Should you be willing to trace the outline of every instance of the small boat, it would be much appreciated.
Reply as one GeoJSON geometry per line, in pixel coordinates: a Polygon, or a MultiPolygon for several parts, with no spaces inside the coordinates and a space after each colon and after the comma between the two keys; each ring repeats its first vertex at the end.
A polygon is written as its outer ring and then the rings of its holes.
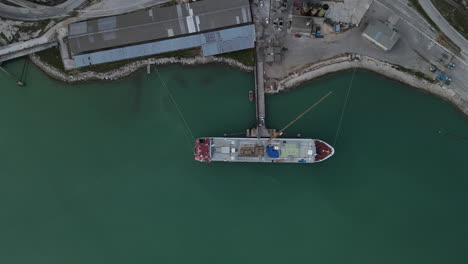
{"type": "Polygon", "coordinates": [[[252,102],[254,98],[253,92],[251,89],[249,92],[249,101],[251,101],[252,102]]]}

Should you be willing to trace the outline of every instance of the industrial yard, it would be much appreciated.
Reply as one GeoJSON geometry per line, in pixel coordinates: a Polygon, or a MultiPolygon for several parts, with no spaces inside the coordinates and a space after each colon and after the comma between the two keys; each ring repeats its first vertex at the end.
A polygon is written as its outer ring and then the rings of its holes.
{"type": "Polygon", "coordinates": [[[468,0],[71,0],[0,0],[0,142],[1,146],[0,173],[0,264],[127,264],[131,263],[192,264],[324,263],[395,264],[468,264],[467,156],[468,142],[468,43],[449,18],[457,19],[451,8],[439,10],[438,4],[463,7],[468,0]]]}
{"type": "MultiPolygon", "coordinates": [[[[399,71],[408,77],[397,78],[410,84],[414,76],[422,81],[420,86],[432,91],[438,90],[452,101],[457,101],[459,106],[468,100],[468,73],[467,41],[459,37],[449,29],[443,31],[430,26],[435,22],[425,20],[418,9],[411,7],[412,1],[369,0],[320,1],[316,0],[234,0],[171,1],[159,0],[139,0],[134,5],[107,0],[90,4],[77,12],[78,16],[65,19],[59,23],[53,22],[30,37],[23,36],[19,39],[0,48],[0,61],[12,59],[56,46],[60,54],[46,53],[33,59],[48,73],[70,81],[81,80],[87,76],[96,76],[106,80],[106,71],[112,71],[112,76],[124,76],[147,62],[156,63],[163,58],[172,57],[169,61],[193,60],[189,63],[217,61],[241,60],[247,69],[252,65],[256,75],[257,115],[259,123],[266,123],[262,95],[266,93],[276,93],[288,87],[285,83],[291,83],[294,78],[304,80],[305,76],[315,76],[349,68],[361,68],[373,70],[393,78],[389,71],[399,71]],[[47,62],[62,58],[58,71],[51,69],[40,59],[45,57],[47,62]],[[363,61],[359,63],[359,58],[370,58],[371,63],[380,62],[375,68],[363,61]],[[227,59],[212,59],[214,55],[227,57],[227,59]],[[75,69],[80,68],[89,72],[84,75],[75,69]],[[321,74],[304,75],[311,70],[321,74]],[[253,49],[255,54],[243,51],[253,49]],[[96,75],[93,70],[101,72],[96,75]]],[[[44,9],[43,16],[54,17],[56,11],[53,6],[44,9]]],[[[20,16],[10,7],[5,10],[8,16],[20,16]]],[[[66,1],[60,5],[71,8],[79,4],[66,1]]],[[[268,135],[268,128],[264,126],[255,133],[268,135]]],[[[32,17],[25,15],[30,27],[32,17]]],[[[422,2],[422,8],[428,7],[422,2]]]]}
{"type": "MultiPolygon", "coordinates": [[[[411,69],[406,72],[428,81],[430,85],[447,85],[466,101],[468,97],[467,78],[467,57],[452,47],[439,42],[440,34],[435,30],[413,9],[404,1],[397,2],[386,0],[376,0],[374,1],[343,1],[349,6],[354,2],[360,2],[353,9],[353,14],[362,14],[362,16],[351,16],[347,15],[346,5],[324,1],[275,1],[271,3],[285,3],[286,8],[279,10],[269,6],[269,1],[260,1],[254,8],[257,36],[258,57],[265,62],[264,67],[266,92],[277,92],[283,89],[281,85],[284,80],[304,73],[304,69],[310,68],[315,64],[327,65],[329,71],[333,72],[333,64],[336,57],[349,56],[349,62],[352,56],[367,56],[392,65],[397,69],[411,69]],[[438,79],[437,72],[430,71],[431,67],[437,68],[446,75],[450,75],[450,82],[442,82],[438,79]],[[460,67],[456,70],[448,70],[448,65],[455,60],[460,67]],[[274,21],[285,21],[282,26],[278,26],[274,21]],[[273,53],[273,59],[271,59],[271,49],[282,52],[273,53]],[[327,11],[319,14],[322,9],[327,11]]],[[[373,70],[386,75],[387,67],[374,67],[373,70]]],[[[354,63],[359,68],[370,68],[354,63]]],[[[337,65],[336,69],[343,70],[341,66],[337,65]]]]}

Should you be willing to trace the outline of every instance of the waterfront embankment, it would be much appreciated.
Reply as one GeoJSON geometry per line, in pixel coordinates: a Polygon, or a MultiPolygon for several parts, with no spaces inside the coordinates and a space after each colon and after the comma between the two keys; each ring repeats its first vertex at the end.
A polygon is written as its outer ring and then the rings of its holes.
{"type": "Polygon", "coordinates": [[[32,54],[30,57],[31,61],[44,72],[51,77],[58,80],[69,83],[86,81],[91,80],[115,80],[126,77],[133,73],[139,69],[148,65],[166,65],[170,64],[193,65],[216,63],[228,64],[229,66],[237,68],[243,71],[253,71],[253,67],[245,65],[231,58],[217,57],[201,57],[201,56],[190,58],[177,58],[173,57],[169,58],[157,58],[159,59],[152,58],[131,62],[119,68],[106,72],[97,72],[89,71],[77,73],[66,73],[50,65],[43,61],[36,55],[32,54]]]}
{"type": "Polygon", "coordinates": [[[414,87],[421,89],[443,98],[453,103],[466,115],[468,115],[468,102],[459,93],[447,86],[439,82],[432,83],[427,80],[418,77],[409,72],[401,71],[398,66],[367,56],[360,56],[357,58],[352,58],[347,55],[345,56],[339,56],[317,62],[310,65],[279,81],[276,89],[267,91],[269,93],[278,93],[297,86],[305,82],[331,73],[353,69],[362,69],[372,71],[414,87]]]}
{"type": "MultiPolygon", "coordinates": [[[[466,115],[468,115],[468,102],[459,93],[447,86],[440,83],[433,83],[418,77],[409,72],[402,71],[395,65],[367,56],[359,56],[359,60],[344,54],[344,56],[339,56],[316,62],[279,81],[276,89],[272,90],[267,90],[266,93],[277,93],[297,86],[307,81],[332,73],[353,69],[363,69],[373,71],[406,84],[426,91],[443,98],[453,103],[466,115]]],[[[253,67],[245,65],[231,58],[217,57],[203,57],[199,56],[191,58],[150,58],[129,63],[117,69],[102,73],[90,71],[73,74],[64,72],[44,62],[37,56],[33,54],[29,56],[34,64],[51,77],[58,80],[70,83],[92,80],[117,80],[128,76],[146,65],[166,65],[170,64],[193,65],[216,63],[226,64],[232,67],[245,71],[253,71],[253,67]]]]}

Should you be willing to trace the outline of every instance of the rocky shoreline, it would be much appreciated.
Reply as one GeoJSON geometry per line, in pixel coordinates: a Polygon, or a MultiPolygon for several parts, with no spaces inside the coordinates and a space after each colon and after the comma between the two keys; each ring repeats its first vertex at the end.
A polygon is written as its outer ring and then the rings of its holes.
{"type": "MultiPolygon", "coordinates": [[[[273,94],[293,88],[305,82],[331,73],[353,69],[363,69],[373,71],[388,77],[439,96],[453,103],[466,115],[468,115],[468,102],[459,94],[454,90],[440,83],[433,83],[417,77],[409,73],[396,69],[395,65],[366,56],[360,56],[358,59],[347,56],[339,56],[314,63],[291,75],[278,81],[277,89],[267,91],[267,93],[273,94]]],[[[69,83],[80,82],[91,80],[115,80],[127,77],[139,69],[148,65],[166,65],[170,64],[193,65],[215,63],[221,63],[249,72],[253,71],[255,67],[247,66],[233,59],[220,57],[169,58],[163,58],[157,59],[151,58],[133,62],[117,69],[102,73],[89,71],[76,74],[67,74],[44,62],[37,56],[33,54],[30,57],[31,61],[52,78],[69,83]]]]}
{"type": "Polygon", "coordinates": [[[157,59],[153,58],[146,59],[129,63],[117,69],[102,73],[89,71],[73,74],[66,73],[46,63],[33,53],[29,57],[33,63],[37,66],[44,72],[51,77],[58,80],[69,83],[80,82],[91,80],[115,80],[127,77],[139,69],[148,65],[165,65],[170,64],[193,65],[213,63],[219,63],[226,64],[244,71],[253,71],[253,67],[245,65],[233,59],[221,57],[204,57],[182,58],[161,58],[157,59]]]}
{"type": "Polygon", "coordinates": [[[353,69],[363,69],[375,72],[390,78],[420,89],[424,90],[438,96],[451,102],[457,106],[459,110],[468,116],[468,102],[459,94],[454,90],[447,86],[441,83],[433,83],[415,76],[410,73],[401,71],[396,68],[395,65],[366,56],[361,56],[357,59],[353,59],[349,56],[340,56],[317,62],[279,81],[276,90],[270,91],[268,93],[278,93],[295,87],[305,82],[325,75],[331,73],[353,69]]]}

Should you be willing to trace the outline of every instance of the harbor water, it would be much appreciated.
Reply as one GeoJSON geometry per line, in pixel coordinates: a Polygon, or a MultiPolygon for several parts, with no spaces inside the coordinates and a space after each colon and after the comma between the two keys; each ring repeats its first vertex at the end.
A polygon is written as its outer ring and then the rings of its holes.
{"type": "MultiPolygon", "coordinates": [[[[221,136],[225,133],[241,133],[255,124],[255,107],[248,99],[248,93],[253,87],[254,75],[218,65],[189,67],[175,66],[159,67],[159,73],[167,88],[155,72],[148,75],[145,69],[121,81],[93,82],[69,85],[50,79],[31,64],[25,77],[26,86],[19,87],[5,75],[0,76],[0,263],[10,264],[195,263],[260,263],[399,264],[468,263],[468,224],[468,161],[468,120],[455,107],[441,99],[369,72],[355,72],[345,111],[342,112],[353,72],[346,72],[330,75],[303,85],[289,92],[266,97],[267,127],[279,129],[331,90],[334,94],[284,132],[289,136],[301,135],[307,138],[319,138],[335,146],[336,154],[326,162],[314,164],[286,164],[198,163],[193,160],[193,137],[221,136]]],[[[14,75],[20,76],[24,61],[20,60],[3,65],[14,75]]]]}

